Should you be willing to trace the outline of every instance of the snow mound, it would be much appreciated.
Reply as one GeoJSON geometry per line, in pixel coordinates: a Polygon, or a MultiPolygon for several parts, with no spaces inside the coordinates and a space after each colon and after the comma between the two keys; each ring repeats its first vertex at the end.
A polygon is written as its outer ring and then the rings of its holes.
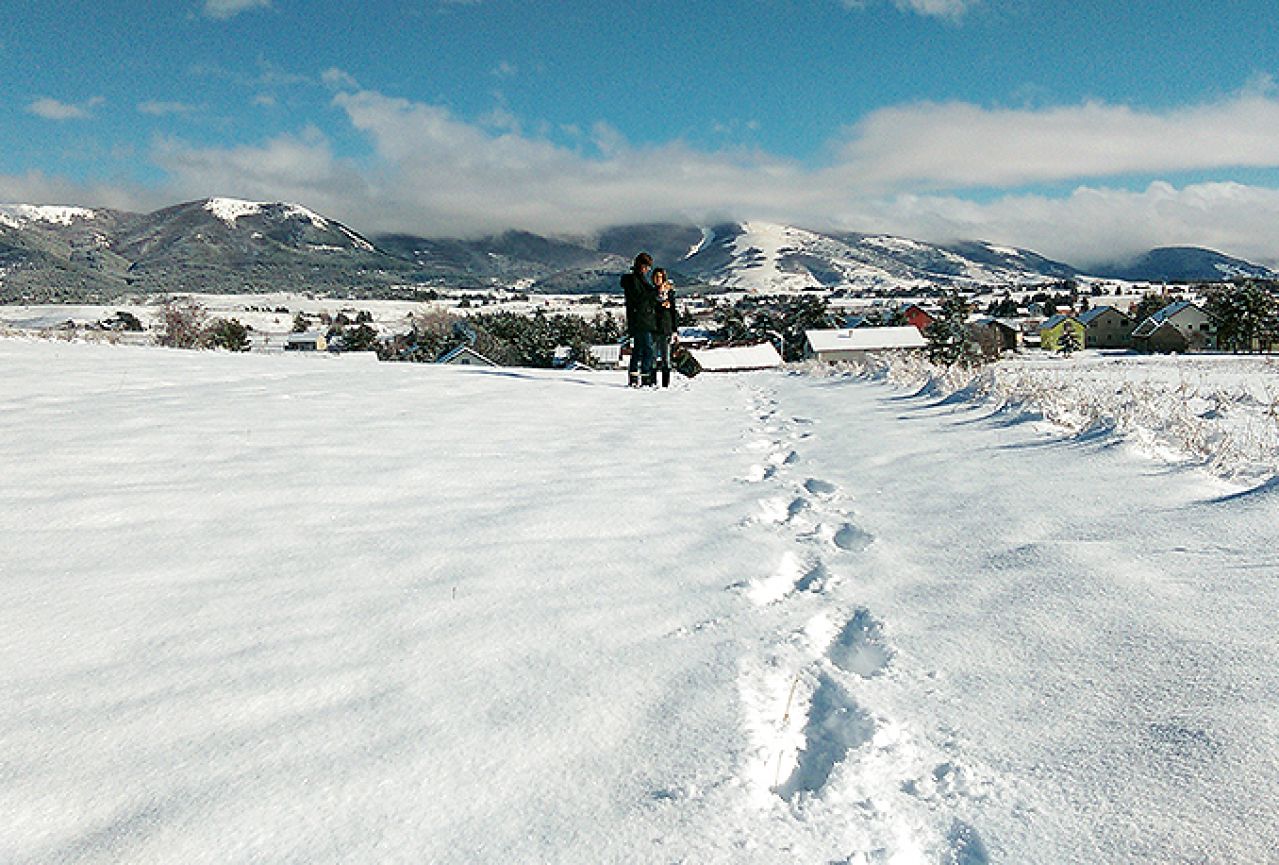
{"type": "Polygon", "coordinates": [[[96,215],[93,210],[81,207],[63,206],[47,206],[19,204],[17,205],[0,205],[0,223],[16,228],[32,222],[45,222],[69,226],[76,220],[93,220],[96,215]]]}
{"type": "Polygon", "coordinates": [[[285,217],[294,217],[308,220],[317,228],[324,229],[330,227],[330,220],[302,206],[285,202],[257,202],[225,197],[213,197],[205,202],[204,209],[232,227],[240,217],[258,215],[270,209],[279,210],[285,217]]]}

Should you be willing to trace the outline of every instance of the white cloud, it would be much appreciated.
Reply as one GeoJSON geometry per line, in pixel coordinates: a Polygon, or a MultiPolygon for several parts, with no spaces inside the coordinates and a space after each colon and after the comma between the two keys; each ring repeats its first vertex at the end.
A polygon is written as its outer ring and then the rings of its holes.
{"type": "Polygon", "coordinates": [[[894,0],[898,8],[916,12],[923,15],[945,17],[958,17],[977,4],[978,0],[894,0]]]}
{"type": "Polygon", "coordinates": [[[101,97],[94,97],[81,103],[66,103],[52,98],[42,97],[34,100],[27,107],[28,113],[50,120],[60,121],[80,119],[86,119],[92,116],[92,109],[101,105],[105,100],[101,97]]]}
{"type": "MultiPolygon", "coordinates": [[[[991,111],[968,106],[912,106],[878,112],[854,129],[826,167],[815,169],[753,149],[700,151],[677,139],[659,146],[636,147],[606,122],[579,129],[568,146],[526,131],[517,117],[502,109],[470,122],[441,107],[366,91],[336,92],[332,102],[370,142],[371,153],[340,157],[320,130],[312,128],[250,146],[208,147],[168,138],[156,142],[151,158],[170,178],[163,190],[122,190],[118,197],[175,201],[217,195],[298,201],[368,232],[391,231],[454,235],[518,228],[547,232],[578,232],[621,222],[660,220],[762,219],[866,231],[888,231],[931,240],[976,239],[1026,247],[1080,265],[1167,244],[1204,245],[1264,263],[1279,262],[1279,189],[1222,182],[1175,186],[1160,181],[1139,189],[1111,188],[1096,178],[1126,172],[1158,177],[1160,172],[1245,164],[1279,167],[1279,153],[1264,134],[1277,103],[1254,91],[1211,105],[1158,115],[1117,107],[1090,106],[1034,111],[991,111]],[[994,186],[1087,174],[1068,195],[992,194],[994,186]],[[907,133],[950,137],[948,148],[912,141],[907,133]],[[981,201],[955,191],[982,184],[981,201]],[[946,131],[952,121],[967,129],[946,131]],[[1211,147],[1203,141],[1218,128],[1211,147]],[[966,154],[959,144],[975,142],[966,154]]],[[[19,189],[40,189],[40,178],[19,189]]]]}
{"type": "Polygon", "coordinates": [[[169,188],[171,199],[189,200],[218,195],[255,199],[286,200],[302,203],[332,214],[346,211],[348,200],[363,202],[368,198],[366,185],[356,169],[336,159],[326,138],[315,128],[306,128],[301,134],[279,136],[262,145],[225,148],[198,148],[174,138],[158,138],[152,153],[154,162],[170,174],[169,188]]]}
{"type": "Polygon", "coordinates": [[[1279,264],[1279,246],[1272,227],[1279,222],[1279,190],[1230,182],[1193,184],[1178,188],[1160,180],[1139,191],[1081,185],[1063,198],[1040,195],[1012,195],[981,203],[957,197],[936,195],[905,195],[858,205],[844,213],[844,222],[931,240],[980,239],[1025,247],[1079,267],[1131,256],[1157,246],[1186,245],[1204,246],[1272,266],[1279,264]]]}
{"type": "Polygon", "coordinates": [[[137,110],[141,113],[156,116],[161,116],[177,114],[188,114],[195,110],[194,106],[182,102],[149,100],[137,104],[137,110]]]}
{"type": "Polygon", "coordinates": [[[1223,101],[1162,112],[1096,103],[1034,110],[988,109],[967,103],[923,104],[889,108],[874,112],[848,130],[848,139],[836,154],[848,177],[864,184],[890,188],[908,184],[947,188],[990,186],[1004,187],[1083,178],[1227,168],[1279,166],[1279,100],[1252,89],[1223,101]]]}
{"type": "MultiPolygon", "coordinates": [[[[978,4],[982,0],[893,0],[894,5],[902,11],[918,13],[925,16],[956,19],[978,4]]],[[[841,0],[844,6],[851,9],[858,9],[865,8],[873,0],[841,0]]]]}
{"type": "Polygon", "coordinates": [[[203,8],[205,16],[218,20],[226,20],[240,13],[251,9],[269,7],[272,0],[204,0],[203,8]]]}
{"type": "Polygon", "coordinates": [[[173,203],[167,192],[92,183],[81,183],[33,171],[18,175],[0,175],[0,202],[13,203],[105,207],[129,211],[146,211],[173,203]]]}
{"type": "Polygon", "coordinates": [[[496,65],[490,72],[495,76],[501,78],[510,78],[515,77],[518,73],[518,67],[509,61],[503,60],[496,65]]]}
{"type": "Polygon", "coordinates": [[[322,73],[321,79],[326,86],[334,90],[352,90],[359,89],[359,84],[353,75],[337,67],[331,67],[322,73]]]}

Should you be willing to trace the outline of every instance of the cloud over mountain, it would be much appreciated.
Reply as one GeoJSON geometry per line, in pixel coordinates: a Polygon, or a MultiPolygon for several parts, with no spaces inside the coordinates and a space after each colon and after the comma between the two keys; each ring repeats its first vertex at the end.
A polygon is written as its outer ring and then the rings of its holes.
{"type": "Polygon", "coordinates": [[[1228,167],[1279,167],[1279,98],[1259,87],[1217,101],[1159,112],[1118,105],[1089,104],[1038,109],[998,109],[963,103],[905,105],[882,109],[846,129],[826,165],[808,165],[758,149],[701,150],[680,139],[637,146],[604,122],[569,143],[526,130],[519,117],[466,119],[444,106],[359,88],[348,74],[333,69],[324,76],[342,119],[367,142],[368,153],[353,155],[315,124],[255,143],[218,147],[167,137],[155,139],[150,159],[168,178],[160,187],[82,187],[36,175],[0,177],[0,200],[136,205],[222,194],[258,199],[302,201],[373,231],[455,236],[515,228],[541,232],[577,232],[630,221],[759,219],[820,227],[892,232],[939,242],[969,237],[1034,248],[1054,257],[1085,263],[1109,260],[1160,245],[1204,245],[1271,264],[1279,257],[1272,230],[1279,213],[1279,189],[1235,182],[1121,182],[1128,178],[1228,167]],[[1074,181],[1066,194],[1036,188],[1035,183],[1074,181]]]}

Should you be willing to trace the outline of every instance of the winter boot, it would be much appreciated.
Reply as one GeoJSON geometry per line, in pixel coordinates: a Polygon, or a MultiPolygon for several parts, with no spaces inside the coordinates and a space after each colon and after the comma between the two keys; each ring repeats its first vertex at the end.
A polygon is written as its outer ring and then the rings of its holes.
{"type": "Polygon", "coordinates": [[[641,377],[639,372],[630,372],[629,375],[628,386],[634,388],[639,388],[641,385],[641,377]]]}
{"type": "Polygon", "coordinates": [[[667,388],[670,386],[671,372],[669,368],[663,368],[661,371],[661,384],[663,388],[667,388]]]}
{"type": "Polygon", "coordinates": [[[656,376],[655,372],[648,372],[642,374],[642,387],[656,387],[656,376]]]}

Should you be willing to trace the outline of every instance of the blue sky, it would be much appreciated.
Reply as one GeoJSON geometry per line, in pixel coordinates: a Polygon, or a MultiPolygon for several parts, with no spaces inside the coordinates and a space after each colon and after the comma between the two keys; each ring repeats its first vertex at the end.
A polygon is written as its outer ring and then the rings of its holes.
{"type": "Polygon", "coordinates": [[[978,237],[1083,262],[1170,243],[1199,243],[1268,262],[1279,259],[1279,243],[1268,236],[1279,210],[1279,40],[1271,2],[1037,2],[1030,0],[738,0],[734,2],[525,2],[476,0],[340,3],[323,0],[175,0],[161,3],[10,0],[0,44],[0,200],[148,208],[214,195],[296,200],[365,230],[458,235],[511,227],[569,232],[630,220],[742,218],[905,234],[931,239],[978,237]]]}

